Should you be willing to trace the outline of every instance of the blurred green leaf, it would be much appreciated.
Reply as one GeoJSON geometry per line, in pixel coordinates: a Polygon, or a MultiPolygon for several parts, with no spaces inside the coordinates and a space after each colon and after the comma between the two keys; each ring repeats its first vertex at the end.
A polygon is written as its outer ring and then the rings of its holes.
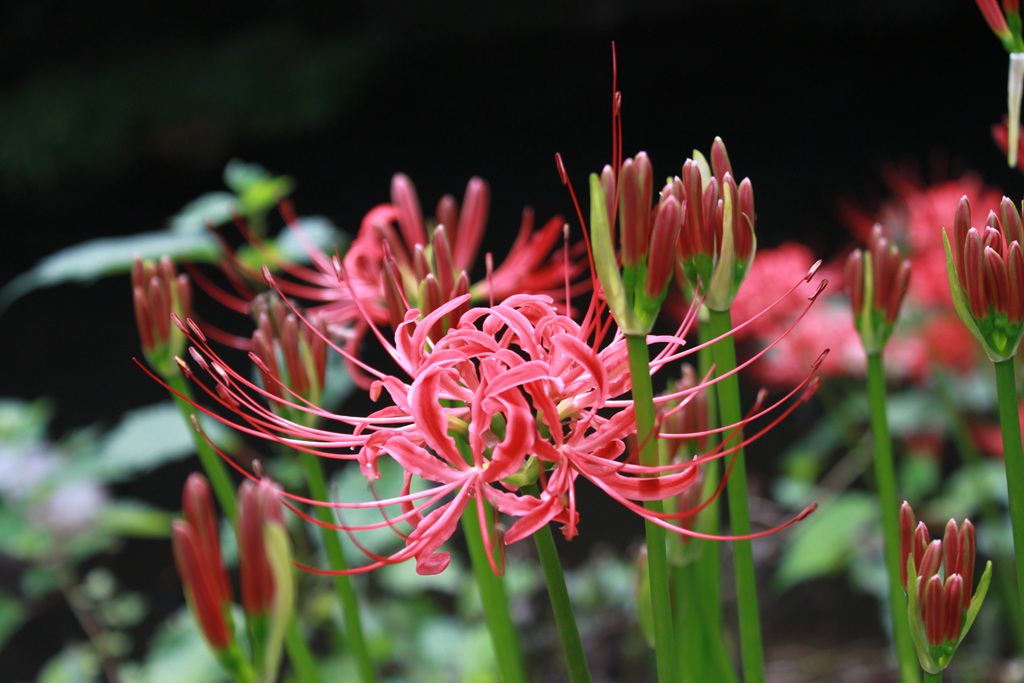
{"type": "Polygon", "coordinates": [[[912,500],[922,500],[931,495],[937,488],[941,482],[941,470],[940,463],[935,459],[924,456],[910,456],[912,457],[901,458],[899,464],[899,488],[901,499],[912,500]]]}
{"type": "Polygon", "coordinates": [[[155,231],[126,236],[93,239],[60,250],[42,259],[35,267],[13,279],[0,290],[0,314],[17,299],[37,289],[73,282],[88,283],[103,277],[130,272],[135,257],[155,259],[168,254],[177,261],[214,262],[219,258],[220,251],[215,241],[207,234],[178,234],[165,231],[155,231]]]}
{"type": "Polygon", "coordinates": [[[4,592],[0,592],[0,651],[2,651],[7,641],[21,626],[26,621],[27,617],[21,605],[20,601],[4,592]]]}
{"type": "Polygon", "coordinates": [[[169,536],[173,513],[152,506],[143,502],[118,498],[105,505],[97,522],[99,530],[116,537],[153,538],[164,538],[169,536]]]}
{"type": "Polygon", "coordinates": [[[36,683],[92,683],[100,681],[101,664],[98,655],[88,646],[73,646],[64,649],[44,666],[38,678],[36,683]]]}
{"type": "MultiPolygon", "coordinates": [[[[138,474],[184,458],[194,453],[193,434],[176,406],[169,401],[128,411],[114,428],[102,437],[94,455],[76,457],[66,472],[66,478],[88,478],[110,483],[125,481],[138,474]]],[[[202,426],[209,436],[221,445],[230,445],[236,436],[213,421],[205,420],[202,426]]]]}
{"type": "Polygon", "coordinates": [[[941,494],[930,502],[921,513],[924,518],[932,520],[942,521],[954,518],[959,520],[977,515],[984,507],[987,502],[994,502],[1005,507],[1008,501],[1004,467],[1000,460],[988,459],[972,465],[960,467],[948,476],[941,494]]]}
{"type": "MultiPolygon", "coordinates": [[[[191,683],[221,683],[226,677],[207,646],[188,609],[183,609],[165,620],[152,640],[143,663],[126,665],[123,669],[124,683],[180,683],[184,681],[191,683]]],[[[235,619],[238,624],[242,619],[235,619]]]]}
{"type": "Polygon", "coordinates": [[[878,518],[877,501],[873,495],[857,491],[847,491],[828,504],[824,505],[807,519],[796,526],[792,538],[786,546],[774,579],[779,590],[784,590],[800,582],[833,574],[842,570],[852,555],[858,552],[864,533],[864,528],[878,518]]]}
{"type": "Polygon", "coordinates": [[[294,181],[286,176],[274,176],[258,164],[233,159],[227,165],[224,172],[224,182],[239,198],[239,213],[246,218],[261,216],[271,210],[283,199],[290,195],[294,189],[294,181]]]}
{"type": "Polygon", "coordinates": [[[172,232],[179,234],[205,234],[209,225],[217,226],[229,222],[236,214],[240,214],[239,200],[233,193],[221,191],[204,194],[188,203],[170,220],[169,227],[172,232]]]}
{"type": "Polygon", "coordinates": [[[236,251],[236,258],[244,265],[257,272],[265,263],[274,270],[275,263],[286,261],[298,263],[306,263],[310,261],[308,253],[311,248],[333,254],[336,247],[340,249],[344,236],[328,218],[316,216],[307,216],[298,218],[297,229],[287,227],[282,229],[275,240],[265,242],[258,248],[250,244],[244,244],[236,251]]]}
{"type": "Polygon", "coordinates": [[[43,439],[46,433],[46,429],[53,415],[53,407],[46,399],[40,399],[29,402],[16,399],[0,399],[0,443],[7,444],[15,444],[34,443],[43,439]]]}

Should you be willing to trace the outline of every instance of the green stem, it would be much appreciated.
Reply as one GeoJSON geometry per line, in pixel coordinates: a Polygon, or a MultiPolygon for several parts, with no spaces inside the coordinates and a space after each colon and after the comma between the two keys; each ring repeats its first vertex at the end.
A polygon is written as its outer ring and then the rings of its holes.
{"type": "MultiPolygon", "coordinates": [[[[1019,594],[1024,597],[1024,449],[1022,445],[1013,358],[993,364],[995,368],[999,414],[1003,438],[1004,460],[1008,488],[1009,508],[1013,533],[1016,571],[1019,594]]],[[[1023,613],[1018,605],[1015,611],[1020,619],[1023,613]]]]}
{"type": "MultiPolygon", "coordinates": [[[[665,529],[649,520],[645,520],[649,576],[653,614],[655,645],[658,680],[662,683],[673,683],[678,680],[670,594],[665,529]]],[[[626,335],[635,416],[637,428],[637,441],[640,446],[639,462],[645,466],[658,466],[657,441],[654,434],[654,414],[653,391],[649,367],[650,360],[645,335],[626,335]]],[[[664,512],[661,500],[645,501],[645,507],[656,514],[664,512]]]]}
{"type": "MultiPolygon", "coordinates": [[[[670,559],[678,557],[687,564],[673,563],[672,579],[677,608],[674,625],[678,642],[678,667],[686,683],[699,683],[710,680],[733,683],[737,680],[722,629],[721,574],[720,543],[695,537],[684,541],[684,537],[673,535],[669,537],[670,559]]],[[[721,532],[720,503],[716,498],[697,516],[697,529],[704,533],[716,535],[721,532]]],[[[720,464],[716,459],[703,466],[704,480],[702,501],[713,495],[720,480],[720,464]]],[[[707,428],[712,429],[718,425],[715,385],[709,385],[704,390],[707,402],[707,428]]],[[[710,346],[704,346],[698,353],[699,376],[706,376],[713,364],[710,346]]],[[[706,320],[699,327],[699,340],[702,345],[712,338],[706,320]]],[[[712,449],[718,440],[712,435],[707,438],[706,449],[712,449]]]]}
{"type": "Polygon", "coordinates": [[[173,390],[179,394],[170,393],[188,425],[188,429],[192,434],[195,447],[202,466],[220,506],[230,521],[234,523],[236,516],[236,507],[235,488],[226,466],[220,456],[207,441],[205,437],[194,429],[190,419],[197,413],[191,402],[193,395],[188,381],[178,372],[171,372],[165,379],[173,390]]]}
{"type": "Polygon", "coordinates": [[[525,683],[526,677],[517,632],[511,618],[507,594],[502,576],[495,574],[491,567],[483,540],[480,521],[474,509],[467,509],[461,520],[477,582],[485,618],[491,637],[501,678],[504,683],[525,683]]]}
{"type": "MultiPolygon", "coordinates": [[[[336,592],[341,603],[344,621],[346,637],[355,657],[361,680],[365,683],[373,683],[376,679],[373,663],[365,640],[356,592],[348,575],[337,575],[333,577],[336,592]]],[[[329,500],[329,494],[325,476],[320,458],[308,452],[301,452],[301,458],[305,468],[307,480],[312,497],[318,500],[329,500]]],[[[324,547],[331,569],[338,571],[346,571],[348,566],[338,534],[332,527],[320,527],[321,535],[324,547]]],[[[315,506],[317,515],[321,522],[330,525],[336,524],[331,509],[323,506],[315,506]]]]}
{"type": "Polygon", "coordinates": [[[933,674],[926,672],[924,674],[924,678],[923,683],[941,683],[942,679],[942,671],[933,674]]]}
{"type": "MultiPolygon", "coordinates": [[[[765,683],[765,671],[754,560],[751,540],[733,541],[735,578],[739,618],[743,676],[745,683],[765,683]]],[[[741,447],[735,452],[733,468],[727,483],[728,508],[732,533],[738,537],[751,534],[744,452],[741,447]]],[[[732,328],[730,311],[709,310],[710,331],[713,337],[722,337],[712,348],[717,377],[732,372],[736,366],[735,346],[730,332],[732,328]]],[[[722,425],[738,424],[742,419],[739,385],[736,374],[721,379],[716,388],[722,425]]],[[[731,443],[739,443],[744,439],[739,429],[727,433],[731,443]]]]}
{"type": "MultiPolygon", "coordinates": [[[[991,496],[987,494],[985,485],[981,482],[982,468],[982,457],[975,443],[968,423],[955,398],[957,390],[954,386],[949,374],[938,368],[934,376],[944,410],[946,419],[951,426],[954,442],[963,464],[972,472],[976,499],[981,501],[981,514],[984,519],[994,522],[1002,518],[1002,513],[991,496]]],[[[1009,607],[1019,604],[1018,588],[1014,576],[1012,553],[1002,550],[993,557],[993,582],[1000,595],[1000,604],[1009,607]]],[[[1016,608],[1004,609],[1003,617],[1013,633],[1019,651],[1024,652],[1024,625],[1016,616],[1016,608]]]]}
{"type": "Polygon", "coordinates": [[[898,501],[892,442],[887,420],[885,379],[881,351],[868,353],[868,373],[867,378],[871,425],[875,455],[875,476],[881,515],[886,564],[889,582],[889,602],[894,638],[894,646],[899,666],[900,678],[904,683],[915,683],[919,680],[917,655],[910,633],[906,601],[900,576],[899,531],[898,501]]]}
{"type": "MultiPolygon", "coordinates": [[[[549,525],[545,525],[533,534],[549,595],[566,662],[570,683],[589,683],[591,679],[589,668],[583,647],[553,535],[549,525]]],[[[528,494],[540,495],[535,484],[523,488],[528,494]]]]}
{"type": "Polygon", "coordinates": [[[298,679],[304,683],[320,683],[321,677],[315,659],[306,642],[300,634],[296,620],[292,619],[287,628],[285,636],[285,648],[298,679]]]}

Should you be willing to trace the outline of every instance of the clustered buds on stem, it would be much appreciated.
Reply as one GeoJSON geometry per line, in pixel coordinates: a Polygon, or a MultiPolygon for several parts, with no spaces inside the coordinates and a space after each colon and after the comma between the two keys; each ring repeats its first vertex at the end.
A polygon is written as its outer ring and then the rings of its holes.
{"type": "Polygon", "coordinates": [[[194,473],[187,479],[183,495],[184,520],[176,520],[172,526],[172,541],[175,560],[189,606],[209,644],[221,663],[236,681],[252,681],[257,671],[259,680],[271,680],[278,667],[284,630],[291,613],[292,597],[290,554],[279,500],[280,490],[266,480],[256,484],[246,480],[239,489],[238,538],[242,601],[252,649],[252,666],[243,654],[235,635],[231,617],[232,597],[230,585],[221,555],[217,521],[209,485],[201,474],[194,473]]]}
{"type": "Polygon", "coordinates": [[[856,249],[849,255],[846,265],[846,280],[856,327],[865,350],[869,353],[876,353],[881,351],[890,335],[909,285],[910,261],[903,259],[898,247],[883,236],[881,225],[876,224],[872,230],[868,250],[856,249]]]}
{"type": "Polygon", "coordinates": [[[997,212],[990,211],[983,231],[972,227],[969,203],[965,195],[959,202],[954,219],[954,242],[952,246],[945,229],[943,233],[947,259],[947,269],[954,305],[961,319],[983,346],[990,359],[994,362],[1010,359],[1015,354],[1024,332],[1024,228],[1017,208],[1012,200],[1004,197],[997,212]]]}
{"type": "Polygon", "coordinates": [[[243,610],[246,616],[255,667],[267,677],[272,677],[277,670],[282,648],[285,626],[292,612],[293,592],[288,538],[283,519],[279,487],[265,480],[255,483],[246,479],[239,488],[238,528],[239,566],[243,610]]]}
{"type": "Polygon", "coordinates": [[[979,8],[989,26],[999,39],[1010,56],[1007,91],[1008,95],[1008,165],[1016,168],[1017,163],[1021,102],[1024,91],[1024,37],[1022,37],[1022,21],[1018,0],[1003,0],[1001,9],[995,0],[976,0],[979,8]]]}
{"type": "Polygon", "coordinates": [[[187,480],[184,488],[182,505],[185,519],[172,522],[172,546],[175,562],[188,604],[207,642],[225,669],[238,681],[252,681],[252,672],[235,637],[231,616],[232,602],[231,588],[222,560],[218,531],[218,525],[209,485],[202,475],[194,472],[187,480]]]}
{"type": "Polygon", "coordinates": [[[681,236],[677,244],[677,254],[686,285],[693,290],[703,290],[708,308],[719,311],[728,310],[752,262],[756,248],[754,199],[751,181],[747,177],[737,185],[723,140],[716,137],[711,150],[711,165],[698,150],[684,164],[680,186],[685,206],[681,236]]]}
{"type": "Polygon", "coordinates": [[[186,275],[178,273],[172,260],[166,256],[158,262],[136,258],[132,270],[133,301],[136,321],[142,348],[147,361],[163,376],[177,371],[175,356],[180,354],[185,344],[185,337],[172,323],[172,313],[183,319],[192,315],[192,296],[191,283],[186,275]]]}
{"type": "Polygon", "coordinates": [[[991,577],[991,562],[987,563],[976,592],[972,594],[975,559],[975,531],[970,521],[966,520],[958,527],[953,519],[947,523],[942,540],[931,540],[927,527],[923,522],[915,524],[915,516],[908,503],[904,502],[899,512],[901,577],[908,600],[908,616],[921,667],[933,675],[945,669],[975,619],[987,592],[991,577]]]}
{"type": "Polygon", "coordinates": [[[313,419],[313,414],[308,407],[319,405],[325,385],[327,358],[327,327],[323,317],[315,314],[307,315],[303,321],[281,300],[264,295],[256,299],[254,309],[257,325],[252,337],[250,357],[263,374],[265,389],[277,399],[269,404],[284,416],[299,421],[313,419]]]}
{"type": "Polygon", "coordinates": [[[591,175],[591,230],[596,270],[610,308],[620,326],[626,334],[647,334],[652,327],[665,297],[673,271],[672,250],[678,238],[681,225],[681,202],[671,180],[664,188],[654,209],[650,208],[653,190],[653,169],[647,154],[641,151],[636,157],[624,160],[618,173],[610,166],[606,166],[600,175],[591,175]],[[621,271],[616,257],[615,240],[616,206],[619,220],[620,233],[621,271]]]}

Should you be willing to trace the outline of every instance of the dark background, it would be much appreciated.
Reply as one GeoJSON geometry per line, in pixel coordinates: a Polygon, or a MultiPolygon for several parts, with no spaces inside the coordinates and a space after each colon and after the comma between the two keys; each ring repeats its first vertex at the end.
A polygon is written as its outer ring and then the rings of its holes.
{"type": "MultiPolygon", "coordinates": [[[[221,172],[231,157],[256,162],[298,181],[294,198],[301,213],[325,215],[352,232],[367,209],[388,198],[389,179],[396,170],[411,175],[427,208],[445,191],[460,197],[469,175],[481,175],[492,184],[491,243],[498,257],[510,241],[523,205],[533,204],[541,220],[559,212],[573,220],[568,194],[558,180],[553,154],[561,152],[577,189],[610,158],[611,40],[617,41],[627,155],[646,148],[659,175],[674,174],[695,147],[707,152],[715,134],[726,139],[735,170],[755,182],[760,245],[801,238],[825,257],[846,242],[836,203],[848,199],[870,208],[887,196],[880,172],[885,164],[901,164],[935,180],[973,169],[1017,199],[1022,181],[991,142],[989,127],[1005,113],[1006,56],[971,0],[758,1],[443,3],[392,2],[138,3],[48,1],[7,5],[0,13],[0,201],[2,226],[0,285],[56,249],[90,238],[157,229],[191,198],[222,187],[221,172]]],[[[131,363],[138,351],[127,277],[113,277],[89,287],[64,286],[32,293],[0,317],[0,395],[55,400],[54,436],[97,421],[108,425],[125,409],[162,399],[162,391],[131,363]]]]}
{"type": "MultiPolygon", "coordinates": [[[[193,197],[222,187],[223,164],[235,156],[297,179],[295,200],[301,213],[327,215],[342,229],[355,230],[364,211],[387,198],[390,174],[403,170],[415,180],[427,208],[445,191],[460,195],[470,174],[488,178],[493,191],[490,237],[499,256],[525,204],[535,205],[539,218],[573,212],[552,160],[560,151],[578,188],[610,157],[610,40],[617,40],[627,155],[646,148],[658,174],[673,174],[694,148],[707,151],[715,134],[726,139],[736,171],[754,181],[762,246],[796,236],[824,255],[845,239],[835,204],[845,198],[870,206],[886,196],[879,169],[897,162],[935,179],[972,167],[1013,196],[1021,187],[1018,172],[1007,170],[988,130],[1005,112],[1006,57],[972,1],[964,0],[822,2],[742,2],[454,3],[314,3],[77,3],[52,1],[8,7],[0,19],[0,198],[3,221],[2,284],[52,251],[88,238],[156,229],[193,197]]],[[[70,427],[113,416],[158,392],[129,362],[137,347],[126,278],[114,278],[92,287],[67,286],[30,294],[0,318],[0,393],[23,397],[52,396],[59,401],[58,426],[70,427]]]]}

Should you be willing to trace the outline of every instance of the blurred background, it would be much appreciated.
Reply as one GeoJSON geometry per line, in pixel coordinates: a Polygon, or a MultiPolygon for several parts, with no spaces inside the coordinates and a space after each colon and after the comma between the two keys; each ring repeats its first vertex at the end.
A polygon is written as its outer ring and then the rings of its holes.
{"type": "MultiPolygon", "coordinates": [[[[837,207],[847,201],[871,210],[888,196],[882,168],[899,166],[926,180],[942,180],[973,168],[989,183],[1019,199],[1024,183],[991,141],[990,127],[1005,113],[1006,55],[971,0],[854,0],[827,3],[808,0],[634,0],[630,2],[372,2],[142,3],[45,1],[7,4],[0,12],[0,200],[3,228],[0,286],[56,250],[92,238],[159,229],[190,200],[224,186],[222,173],[231,158],[254,162],[295,180],[294,200],[301,213],[328,216],[340,229],[354,233],[365,211],[388,198],[390,175],[402,170],[415,180],[426,208],[447,191],[460,197],[469,176],[482,175],[492,186],[491,233],[496,254],[512,240],[523,205],[534,205],[541,220],[560,212],[576,225],[568,193],[559,181],[553,156],[560,151],[577,189],[610,158],[611,40],[616,41],[627,154],[648,150],[659,175],[674,174],[695,147],[706,151],[717,134],[725,138],[736,173],[755,182],[760,245],[799,238],[825,258],[850,242],[837,207]]],[[[55,434],[91,424],[109,424],[128,408],[160,400],[163,394],[131,361],[139,353],[127,276],[32,291],[0,315],[0,396],[52,399],[55,434]]],[[[65,614],[57,627],[30,625],[0,656],[1,680],[25,680],[65,642],[81,637],[65,614]]],[[[184,469],[150,475],[121,488],[174,509],[184,469]]]]}

